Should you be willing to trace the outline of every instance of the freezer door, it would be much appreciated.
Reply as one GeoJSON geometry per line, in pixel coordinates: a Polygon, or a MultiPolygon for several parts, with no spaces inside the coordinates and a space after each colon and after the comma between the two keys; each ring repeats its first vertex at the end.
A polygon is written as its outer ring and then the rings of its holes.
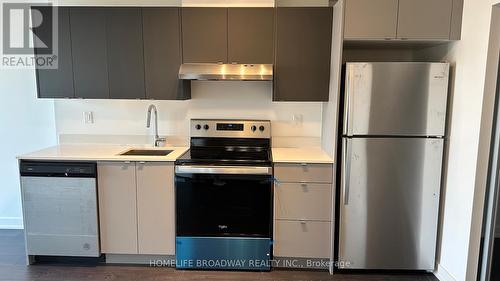
{"type": "Polygon", "coordinates": [[[445,127],[449,72],[449,63],[347,63],[346,68],[344,124],[344,135],[411,136],[443,136],[445,127]]]}
{"type": "Polygon", "coordinates": [[[339,248],[340,268],[354,269],[434,270],[435,257],[443,146],[443,139],[409,138],[357,138],[344,140],[344,148],[340,205],[339,248]]]}

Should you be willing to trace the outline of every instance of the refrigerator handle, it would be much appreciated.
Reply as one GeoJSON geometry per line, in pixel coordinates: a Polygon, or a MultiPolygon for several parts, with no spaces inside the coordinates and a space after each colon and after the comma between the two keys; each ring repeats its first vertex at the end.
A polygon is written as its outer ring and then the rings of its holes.
{"type": "Polygon", "coordinates": [[[353,141],[347,138],[344,138],[343,143],[343,147],[342,164],[343,166],[341,175],[342,179],[343,205],[348,205],[349,203],[349,184],[351,164],[351,148],[352,144],[350,143],[353,141]]]}

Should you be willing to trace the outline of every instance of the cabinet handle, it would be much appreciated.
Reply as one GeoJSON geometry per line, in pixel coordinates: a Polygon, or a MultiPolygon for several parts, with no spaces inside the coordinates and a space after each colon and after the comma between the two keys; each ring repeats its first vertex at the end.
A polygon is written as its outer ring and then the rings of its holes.
{"type": "Polygon", "coordinates": [[[140,161],[139,164],[145,164],[147,162],[143,161],[140,161]]]}

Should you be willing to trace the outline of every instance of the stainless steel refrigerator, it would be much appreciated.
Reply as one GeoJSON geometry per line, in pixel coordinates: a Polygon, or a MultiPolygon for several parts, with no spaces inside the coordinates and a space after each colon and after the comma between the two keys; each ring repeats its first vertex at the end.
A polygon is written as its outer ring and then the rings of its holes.
{"type": "Polygon", "coordinates": [[[338,251],[339,268],[358,269],[433,270],[435,266],[436,245],[447,100],[449,72],[449,63],[347,63],[345,70],[344,105],[339,206],[338,251]]]}

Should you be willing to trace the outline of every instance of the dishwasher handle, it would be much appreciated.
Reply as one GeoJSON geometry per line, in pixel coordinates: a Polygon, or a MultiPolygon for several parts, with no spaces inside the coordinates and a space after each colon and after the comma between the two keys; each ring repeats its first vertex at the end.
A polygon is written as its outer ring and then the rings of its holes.
{"type": "Polygon", "coordinates": [[[20,166],[20,175],[24,177],[65,177],[88,178],[96,178],[97,172],[97,167],[96,163],[90,162],[64,162],[56,161],[58,162],[50,161],[21,161],[20,166]]]}

